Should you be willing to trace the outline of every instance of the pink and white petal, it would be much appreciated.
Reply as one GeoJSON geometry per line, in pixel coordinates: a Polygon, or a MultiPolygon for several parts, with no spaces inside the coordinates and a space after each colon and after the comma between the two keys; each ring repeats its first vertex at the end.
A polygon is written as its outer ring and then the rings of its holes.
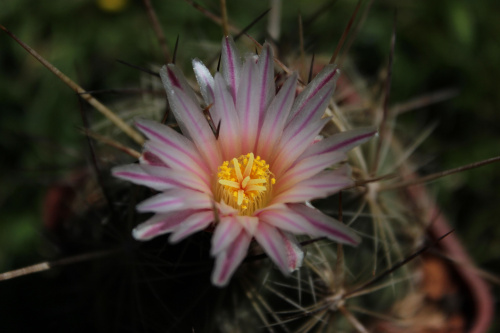
{"type": "Polygon", "coordinates": [[[287,248],[285,244],[284,240],[278,229],[261,221],[258,226],[254,236],[256,240],[261,246],[269,257],[278,267],[284,274],[289,274],[288,263],[288,255],[287,248]]]}
{"type": "Polygon", "coordinates": [[[319,198],[323,198],[335,193],[344,188],[354,185],[354,181],[349,177],[350,171],[349,166],[346,164],[338,169],[330,171],[324,171],[308,179],[302,181],[290,188],[280,193],[276,194],[271,203],[292,203],[303,202],[319,198]]]}
{"type": "Polygon", "coordinates": [[[293,187],[278,195],[273,199],[272,203],[298,203],[326,197],[337,192],[337,191],[354,183],[351,181],[346,181],[346,182],[334,184],[334,186],[327,188],[324,186],[319,186],[315,187],[311,186],[307,186],[300,184],[293,187]]]}
{"type": "Polygon", "coordinates": [[[274,57],[273,50],[269,43],[265,42],[257,64],[260,74],[261,79],[259,97],[259,116],[261,126],[264,118],[264,114],[272,100],[275,97],[276,93],[274,78],[274,57]]]}
{"type": "Polygon", "coordinates": [[[286,124],[283,134],[283,140],[286,142],[300,133],[304,131],[313,124],[320,120],[330,102],[334,89],[334,82],[330,82],[321,89],[313,96],[311,98],[301,112],[297,113],[293,119],[286,124]]]}
{"type": "Polygon", "coordinates": [[[193,176],[190,172],[186,172],[185,170],[176,170],[168,168],[145,165],[140,166],[150,175],[164,180],[166,182],[170,182],[179,187],[184,187],[194,189],[198,191],[207,193],[212,194],[212,189],[204,181],[197,176],[193,176]]]}
{"type": "Polygon", "coordinates": [[[294,186],[298,183],[314,176],[328,167],[345,159],[346,157],[345,153],[336,151],[316,156],[312,156],[299,161],[279,178],[275,185],[275,189],[276,193],[280,193],[294,186]]]}
{"type": "Polygon", "coordinates": [[[197,212],[192,210],[184,210],[166,214],[156,214],[151,218],[135,227],[132,232],[133,237],[137,240],[145,241],[166,233],[172,232],[174,229],[191,215],[197,212]]]}
{"type": "Polygon", "coordinates": [[[241,60],[239,52],[236,47],[233,39],[231,36],[227,36],[223,38],[222,43],[221,64],[222,70],[221,68],[222,74],[228,86],[234,102],[236,101],[237,92],[239,84],[241,68],[241,60]]]}
{"type": "Polygon", "coordinates": [[[361,239],[353,230],[344,224],[322,213],[316,209],[308,207],[303,204],[289,204],[288,206],[293,210],[307,219],[316,229],[316,234],[311,234],[314,236],[325,236],[330,239],[338,242],[350,245],[356,245],[360,243],[361,239]]]}
{"type": "Polygon", "coordinates": [[[314,139],[328,120],[320,120],[331,98],[339,71],[329,64],[297,98],[292,108],[289,119],[285,127],[284,131],[277,149],[280,153],[275,160],[275,165],[273,171],[277,176],[296,160],[296,158],[305,151],[307,147],[311,145],[314,139]]]}
{"type": "Polygon", "coordinates": [[[375,128],[371,127],[366,127],[364,128],[358,128],[351,130],[342,132],[331,136],[314,144],[308,149],[304,153],[301,157],[306,157],[330,152],[335,151],[341,151],[346,152],[359,145],[371,139],[377,132],[375,128]]]}
{"type": "Polygon", "coordinates": [[[341,73],[335,65],[328,65],[320,72],[316,76],[305,88],[297,97],[292,107],[292,109],[289,115],[287,123],[291,121],[299,114],[306,112],[310,105],[310,101],[319,94],[323,91],[325,86],[335,87],[335,83],[341,73]]]}
{"type": "Polygon", "coordinates": [[[212,108],[214,111],[212,115],[215,124],[218,125],[220,120],[219,142],[224,160],[229,160],[234,157],[241,155],[240,128],[238,115],[236,111],[234,103],[228,90],[225,82],[220,73],[215,74],[215,86],[214,88],[216,97],[215,102],[212,108]]]}
{"type": "Polygon", "coordinates": [[[136,118],[135,123],[136,127],[143,133],[145,134],[147,138],[154,142],[164,145],[163,150],[166,150],[172,154],[176,155],[180,154],[188,157],[192,162],[197,164],[201,168],[208,172],[208,168],[193,142],[169,127],[157,122],[145,119],[136,118]]]}
{"type": "Polygon", "coordinates": [[[279,152],[276,158],[272,163],[272,169],[274,174],[277,179],[281,177],[294,163],[297,163],[297,160],[306,149],[313,144],[314,139],[329,120],[330,119],[323,119],[316,123],[315,123],[308,127],[302,132],[287,141],[282,137],[276,151],[279,152]]]}
{"type": "Polygon", "coordinates": [[[176,87],[173,87],[169,97],[169,102],[173,112],[177,121],[184,123],[185,128],[190,134],[200,154],[202,155],[212,171],[215,171],[222,162],[220,151],[213,132],[209,125],[200,108],[196,102],[190,98],[182,91],[176,87]]]}
{"type": "Polygon", "coordinates": [[[113,176],[129,181],[135,184],[146,186],[158,191],[163,191],[178,187],[185,187],[194,189],[205,192],[211,192],[210,188],[202,181],[198,177],[193,177],[187,173],[160,166],[143,165],[135,164],[131,164],[113,168],[112,171],[113,176]]]}
{"type": "Polygon", "coordinates": [[[192,63],[194,72],[203,98],[207,106],[214,102],[214,79],[211,74],[207,67],[198,59],[193,59],[192,63]]]}
{"type": "Polygon", "coordinates": [[[253,216],[236,216],[237,221],[249,235],[254,235],[254,233],[255,233],[259,223],[259,219],[257,217],[253,216]]]}
{"type": "Polygon", "coordinates": [[[227,205],[226,203],[221,200],[219,203],[216,203],[216,207],[219,209],[221,217],[222,216],[229,216],[233,215],[235,216],[239,214],[239,211],[231,206],[227,205]]]}
{"type": "MultiPolygon", "coordinates": [[[[161,68],[159,73],[164,87],[166,91],[169,103],[170,103],[170,98],[174,87],[182,91],[192,100],[197,102],[197,98],[193,90],[187,82],[181,70],[177,68],[174,64],[167,64],[161,68]]],[[[187,130],[186,125],[183,119],[178,119],[176,118],[179,126],[184,135],[188,138],[192,137],[193,133],[191,133],[187,130]]]]}
{"type": "Polygon", "coordinates": [[[227,285],[230,279],[247,254],[247,251],[252,238],[252,236],[248,235],[245,230],[242,230],[232,243],[226,250],[221,252],[216,256],[215,263],[215,267],[212,274],[212,284],[221,287],[227,285]]]}
{"type": "Polygon", "coordinates": [[[235,239],[240,233],[242,230],[242,226],[238,221],[235,216],[224,216],[226,217],[221,217],[212,237],[212,243],[210,252],[212,256],[216,256],[218,254],[222,251],[226,250],[228,246],[232,244],[235,239]]]}
{"type": "Polygon", "coordinates": [[[282,133],[289,113],[295,97],[296,85],[298,76],[296,72],[287,79],[278,93],[272,101],[265,114],[258,140],[258,145],[256,151],[267,161],[269,161],[269,157],[272,155],[275,145],[269,143],[279,142],[282,133]]]}
{"type": "Polygon", "coordinates": [[[315,233],[315,228],[310,224],[308,220],[291,210],[286,206],[286,205],[280,204],[276,205],[272,205],[256,213],[260,221],[265,223],[278,229],[297,234],[311,234],[315,233]]]}
{"type": "Polygon", "coordinates": [[[296,239],[295,236],[289,233],[280,231],[281,237],[282,235],[287,250],[287,254],[288,268],[289,272],[292,272],[300,268],[302,264],[304,256],[304,252],[302,250],[300,245],[296,239]]]}
{"type": "Polygon", "coordinates": [[[260,102],[259,98],[260,78],[260,73],[256,68],[256,64],[251,56],[247,58],[242,70],[236,101],[236,109],[238,113],[240,124],[242,148],[243,153],[252,152],[255,146],[259,124],[259,106],[260,102]]]}
{"type": "Polygon", "coordinates": [[[168,167],[160,158],[151,152],[147,151],[143,151],[143,152],[139,159],[140,164],[145,165],[151,165],[155,166],[168,167]]]}
{"type": "Polygon", "coordinates": [[[205,193],[187,189],[173,189],[149,198],[137,205],[136,209],[140,212],[146,212],[165,213],[182,210],[183,209],[207,209],[212,207],[212,198],[205,193]]]}
{"type": "Polygon", "coordinates": [[[171,149],[166,149],[163,145],[156,142],[151,141],[147,141],[144,146],[145,150],[157,156],[160,160],[171,168],[179,171],[184,172],[190,177],[197,178],[202,181],[209,187],[210,181],[210,173],[204,169],[187,155],[183,152],[179,150],[171,149]]]}
{"type": "Polygon", "coordinates": [[[182,91],[192,99],[196,101],[198,100],[194,91],[184,76],[183,72],[174,64],[167,64],[160,69],[160,74],[164,87],[168,91],[175,87],[182,91]]]}
{"type": "MultiPolygon", "coordinates": [[[[175,182],[171,179],[162,177],[154,176],[145,171],[145,170],[141,165],[137,164],[131,164],[127,165],[115,167],[111,170],[112,176],[129,181],[135,184],[146,186],[153,189],[158,191],[162,191],[173,188],[179,186],[179,183],[175,182]]],[[[173,170],[163,167],[158,167],[167,170],[173,171],[173,170]]]]}
{"type": "Polygon", "coordinates": [[[192,214],[176,227],[173,233],[170,235],[169,240],[170,243],[174,244],[193,234],[206,228],[214,221],[214,212],[211,210],[207,211],[204,211],[192,214]]]}

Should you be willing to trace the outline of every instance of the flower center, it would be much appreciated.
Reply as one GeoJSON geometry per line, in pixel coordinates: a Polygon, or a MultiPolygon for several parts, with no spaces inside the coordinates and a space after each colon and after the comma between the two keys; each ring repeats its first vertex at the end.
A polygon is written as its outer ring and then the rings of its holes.
{"type": "Polygon", "coordinates": [[[224,161],[219,168],[215,194],[218,201],[222,200],[227,204],[239,210],[241,215],[251,215],[254,211],[263,207],[267,204],[270,193],[275,180],[269,170],[269,165],[258,156],[256,158],[252,152],[237,158],[234,158],[230,161],[224,161]]]}

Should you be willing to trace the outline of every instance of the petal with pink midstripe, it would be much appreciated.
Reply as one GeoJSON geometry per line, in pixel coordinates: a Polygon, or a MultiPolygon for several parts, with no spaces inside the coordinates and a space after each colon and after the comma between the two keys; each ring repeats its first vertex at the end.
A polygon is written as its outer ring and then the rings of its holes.
{"type": "Polygon", "coordinates": [[[222,74],[228,86],[234,102],[236,101],[237,92],[239,84],[241,68],[242,67],[240,55],[235,45],[233,38],[229,36],[225,36],[227,37],[223,37],[222,43],[221,62],[221,68],[222,74]]]}
{"type": "Polygon", "coordinates": [[[256,213],[260,221],[267,223],[269,225],[282,230],[296,234],[308,234],[315,233],[316,229],[304,218],[300,215],[289,209],[286,205],[282,204],[275,204],[277,205],[272,205],[256,213]]]}
{"type": "Polygon", "coordinates": [[[214,212],[210,210],[208,211],[204,211],[192,214],[176,227],[173,233],[169,236],[169,241],[174,244],[193,234],[206,228],[214,221],[214,212]]]}
{"type": "Polygon", "coordinates": [[[145,151],[151,153],[158,158],[169,167],[175,170],[187,173],[191,177],[196,177],[205,183],[206,186],[210,186],[210,174],[208,171],[204,170],[203,166],[193,162],[193,160],[188,156],[181,151],[177,150],[166,149],[163,145],[156,142],[151,141],[147,141],[144,146],[145,151]]]}
{"type": "Polygon", "coordinates": [[[264,120],[261,128],[256,151],[259,155],[263,156],[267,161],[277,146],[269,143],[279,142],[284,128],[287,117],[289,113],[295,97],[296,86],[298,77],[297,73],[293,73],[285,82],[278,93],[272,101],[265,114],[264,120]]]}
{"type": "Polygon", "coordinates": [[[172,232],[177,226],[187,219],[190,215],[198,213],[198,211],[190,210],[185,210],[181,211],[173,212],[165,214],[156,214],[152,217],[139,225],[133,229],[132,233],[133,237],[137,240],[145,241],[151,239],[160,235],[172,232]]]}
{"type": "Polygon", "coordinates": [[[151,141],[165,146],[162,149],[175,155],[180,154],[187,157],[198,166],[208,172],[208,168],[193,142],[169,127],[160,123],[146,119],[136,118],[135,121],[135,126],[151,141]]]}
{"type": "Polygon", "coordinates": [[[207,209],[212,207],[212,199],[208,194],[188,189],[173,189],[154,196],[142,202],[136,207],[139,212],[146,212],[165,213],[182,210],[183,209],[207,209]]]}
{"type": "Polygon", "coordinates": [[[158,191],[163,191],[178,187],[185,187],[207,192],[211,191],[209,187],[201,180],[197,177],[194,177],[187,172],[175,170],[166,167],[147,165],[131,164],[113,168],[112,171],[113,176],[126,180],[136,184],[146,186],[158,191]]]}
{"type": "Polygon", "coordinates": [[[324,214],[316,209],[308,207],[303,204],[289,204],[288,207],[305,218],[316,228],[316,233],[311,235],[318,236],[325,236],[332,240],[349,245],[356,245],[360,243],[361,239],[353,230],[344,224],[324,214]]]}
{"type": "Polygon", "coordinates": [[[324,171],[312,177],[300,182],[288,189],[278,194],[276,194],[272,201],[272,204],[281,203],[295,203],[308,201],[319,198],[323,198],[333,194],[344,188],[354,185],[354,181],[349,177],[350,173],[350,167],[346,164],[335,170],[330,170],[324,171]]]}
{"type": "MultiPolygon", "coordinates": [[[[191,99],[197,102],[197,98],[193,90],[187,82],[181,70],[173,64],[167,64],[161,68],[159,73],[170,104],[170,97],[172,93],[174,88],[176,88],[184,93],[191,99]]],[[[194,134],[187,131],[186,125],[184,119],[180,119],[176,118],[179,126],[184,135],[188,138],[192,138],[194,134]]]]}
{"type": "Polygon", "coordinates": [[[272,99],[275,97],[276,93],[274,78],[274,57],[273,50],[269,43],[265,42],[261,53],[258,60],[257,66],[260,73],[259,98],[259,113],[260,125],[262,125],[265,113],[272,99]]]}
{"type": "Polygon", "coordinates": [[[227,249],[228,246],[232,244],[235,239],[240,233],[243,229],[241,224],[240,224],[235,216],[224,216],[226,217],[221,217],[219,222],[217,225],[211,240],[212,243],[211,248],[211,255],[214,256],[227,249]]]}
{"type": "Polygon", "coordinates": [[[258,67],[250,55],[246,60],[246,61],[243,67],[237,94],[236,103],[235,103],[239,118],[241,132],[240,137],[243,153],[252,152],[256,142],[259,123],[259,105],[260,101],[259,97],[260,79],[260,74],[256,67],[258,67]]]}
{"type": "Polygon", "coordinates": [[[294,137],[291,138],[287,141],[282,137],[276,151],[279,152],[273,162],[273,166],[272,170],[276,177],[280,177],[289,167],[295,163],[299,157],[307,148],[313,144],[313,140],[319,133],[325,124],[329,122],[329,119],[322,119],[317,122],[311,124],[303,131],[294,137]]]}
{"type": "Polygon", "coordinates": [[[225,82],[220,73],[215,74],[215,84],[214,89],[216,96],[215,102],[210,110],[213,110],[212,116],[216,127],[220,122],[220,129],[218,141],[221,147],[223,159],[228,160],[242,154],[241,149],[241,137],[239,119],[233,100],[228,90],[225,82]]]}
{"type": "Polygon", "coordinates": [[[336,134],[315,143],[307,149],[301,157],[302,158],[315,155],[320,154],[336,151],[341,151],[346,152],[359,145],[371,139],[377,132],[375,128],[371,127],[367,127],[365,128],[358,128],[351,130],[346,131],[336,134]]]}
{"type": "Polygon", "coordinates": [[[287,248],[285,244],[284,240],[278,229],[261,221],[258,226],[254,236],[256,240],[264,250],[269,257],[278,267],[284,274],[289,274],[288,261],[288,257],[287,248]]]}
{"type": "Polygon", "coordinates": [[[310,104],[311,100],[320,94],[320,92],[323,92],[325,86],[330,86],[334,88],[336,80],[338,79],[340,72],[335,65],[327,65],[324,69],[317,74],[315,78],[311,81],[297,97],[292,107],[292,109],[288,117],[287,125],[295,118],[301,114],[309,112],[310,104]]]}
{"type": "Polygon", "coordinates": [[[222,287],[228,284],[229,280],[232,276],[245,257],[252,238],[252,236],[248,235],[245,230],[242,230],[229,247],[225,251],[221,251],[216,257],[215,262],[215,267],[212,273],[212,283],[217,286],[222,287]]]}
{"type": "Polygon", "coordinates": [[[188,131],[199,152],[205,159],[211,170],[217,170],[218,166],[222,163],[220,151],[214,134],[200,108],[196,101],[190,98],[182,91],[176,87],[173,87],[169,95],[169,102],[176,119],[184,124],[185,130],[188,131]]]}
{"type": "Polygon", "coordinates": [[[344,152],[333,152],[316,156],[312,156],[301,160],[287,171],[283,174],[284,175],[276,180],[275,188],[276,193],[280,193],[294,186],[298,183],[314,176],[329,167],[347,158],[344,152]]]}
{"type": "Polygon", "coordinates": [[[306,131],[308,127],[317,122],[323,115],[329,103],[334,90],[335,82],[333,80],[326,84],[314,95],[310,99],[307,104],[301,112],[296,113],[295,117],[291,121],[287,123],[283,132],[283,142],[286,143],[290,138],[298,136],[302,132],[306,131]]]}

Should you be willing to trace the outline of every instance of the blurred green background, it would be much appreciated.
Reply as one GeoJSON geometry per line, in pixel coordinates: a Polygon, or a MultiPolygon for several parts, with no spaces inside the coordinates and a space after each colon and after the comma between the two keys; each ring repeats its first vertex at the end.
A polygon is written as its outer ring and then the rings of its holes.
{"type": "MultiPolygon", "coordinates": [[[[421,172],[430,173],[500,155],[500,93],[497,80],[500,76],[500,3],[492,0],[480,1],[445,0],[439,1],[376,1],[350,52],[353,62],[372,83],[387,62],[394,12],[397,5],[397,37],[391,96],[392,105],[445,87],[459,89],[458,97],[401,116],[401,121],[417,131],[434,122],[438,123],[437,129],[417,152],[425,162],[421,172]]],[[[0,271],[5,271],[47,259],[42,219],[42,206],[49,187],[70,177],[75,169],[89,164],[88,150],[85,139],[77,129],[82,126],[78,101],[74,93],[5,34],[0,33],[0,271]]],[[[106,9],[103,3],[114,1],[76,0],[66,1],[2,0],[0,4],[0,22],[71,78],[88,90],[137,87],[142,74],[116,62],[118,58],[143,67],[163,63],[163,56],[141,0],[118,1],[116,10],[106,9]]],[[[498,164],[447,178],[432,185],[432,190],[446,215],[480,267],[498,275],[500,255],[500,175],[498,164]]],[[[181,36],[177,61],[188,70],[191,58],[196,57],[207,60],[216,52],[222,29],[182,0],[152,0],[171,51],[177,35],[181,36]]],[[[282,42],[289,44],[290,54],[298,55],[297,15],[301,12],[305,23],[306,48],[318,54],[331,54],[355,5],[354,1],[339,1],[327,9],[311,23],[307,21],[326,1],[283,1],[282,24],[282,42]]],[[[228,0],[229,14],[232,23],[242,28],[270,6],[268,1],[245,2],[228,0]]],[[[266,18],[251,29],[250,33],[260,41],[265,39],[266,18]]],[[[110,105],[134,96],[106,94],[98,97],[110,105]]],[[[217,13],[219,1],[199,1],[205,7],[217,13]]],[[[92,119],[99,120],[101,116],[92,111],[92,119]]]]}

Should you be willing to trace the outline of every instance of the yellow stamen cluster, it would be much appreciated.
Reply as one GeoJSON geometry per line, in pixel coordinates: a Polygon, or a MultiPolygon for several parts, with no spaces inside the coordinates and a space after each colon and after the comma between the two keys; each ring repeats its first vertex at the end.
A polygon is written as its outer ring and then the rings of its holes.
{"type": "Polygon", "coordinates": [[[227,204],[239,210],[241,215],[250,215],[256,210],[263,207],[267,203],[271,188],[275,181],[269,169],[269,165],[258,156],[256,158],[252,152],[237,158],[234,158],[230,161],[225,161],[219,168],[218,177],[218,181],[216,185],[216,199],[222,200],[227,204]]]}

